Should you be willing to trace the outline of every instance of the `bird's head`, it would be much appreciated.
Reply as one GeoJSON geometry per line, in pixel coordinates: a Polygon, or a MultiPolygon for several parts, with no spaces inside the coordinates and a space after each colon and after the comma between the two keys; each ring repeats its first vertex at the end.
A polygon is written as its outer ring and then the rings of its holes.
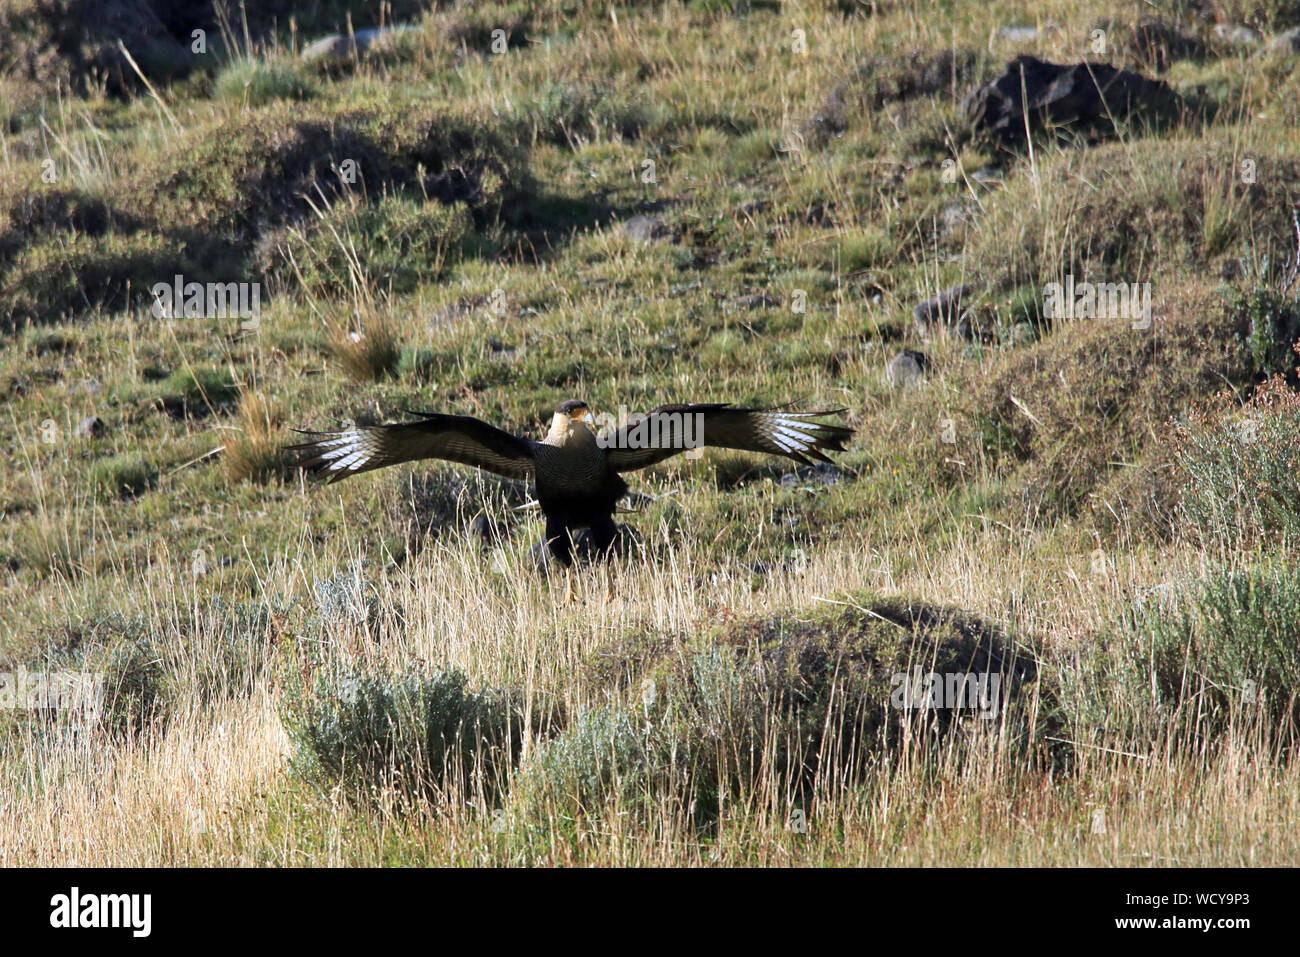
{"type": "Polygon", "coordinates": [[[590,410],[587,404],[583,401],[575,399],[570,399],[560,404],[555,411],[557,415],[563,414],[571,420],[576,422],[582,421],[590,414],[590,410]]]}
{"type": "Polygon", "coordinates": [[[578,430],[577,426],[581,424],[589,428],[591,423],[589,406],[581,400],[571,399],[562,403],[557,407],[553,417],[551,431],[554,436],[562,438],[578,430]]]}

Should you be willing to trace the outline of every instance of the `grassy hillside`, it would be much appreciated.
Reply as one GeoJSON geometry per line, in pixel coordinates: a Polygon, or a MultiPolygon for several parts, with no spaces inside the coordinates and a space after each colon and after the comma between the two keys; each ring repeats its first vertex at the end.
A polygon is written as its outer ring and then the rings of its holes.
{"type": "Polygon", "coordinates": [[[1293,2],[1147,5],[723,2],[500,4],[269,3],[257,13],[219,6],[0,0],[0,585],[0,672],[93,671],[106,679],[104,714],[88,724],[63,712],[0,709],[0,864],[1296,864],[1300,663],[1300,401],[1295,390],[1300,301],[1285,276],[1298,251],[1300,55],[1286,37],[1300,13],[1293,2]],[[632,475],[630,554],[579,576],[579,604],[557,609],[562,584],[538,572],[529,551],[543,533],[526,488],[449,464],[403,466],[320,487],[289,468],[291,429],[395,421],[405,409],[455,411],[538,436],[557,403],[576,396],[607,413],[691,400],[841,409],[857,434],[831,470],[715,450],[632,475]],[[1058,64],[1106,62],[1168,83],[1175,105],[1160,116],[1120,116],[1086,136],[1044,129],[1009,150],[975,130],[962,100],[1024,52],[1058,64]],[[895,706],[891,676],[913,669],[999,674],[1002,706],[986,716],[895,706]],[[1044,289],[1067,278],[1152,285],[1153,321],[1045,315],[1044,289]],[[152,288],[184,281],[261,284],[257,318],[157,315],[152,288]],[[961,284],[965,328],[920,330],[916,304],[961,284]],[[333,57],[302,56],[314,39],[395,22],[411,27],[333,57]],[[924,376],[905,387],[885,370],[901,349],[924,352],[924,376]]]}

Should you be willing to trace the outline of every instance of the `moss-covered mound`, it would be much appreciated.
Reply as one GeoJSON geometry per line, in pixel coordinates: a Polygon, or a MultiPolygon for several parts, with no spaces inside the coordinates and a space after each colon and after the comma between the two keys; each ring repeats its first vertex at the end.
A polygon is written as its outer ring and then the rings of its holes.
{"type": "Polygon", "coordinates": [[[720,804],[768,779],[799,790],[816,786],[819,775],[836,780],[852,778],[903,738],[939,744],[957,724],[1009,728],[1023,743],[1030,727],[1025,702],[1034,702],[1038,673],[1033,657],[990,625],[956,610],[899,600],[873,602],[864,597],[831,611],[739,622],[681,641],[660,636],[627,640],[595,657],[592,674],[609,685],[609,703],[579,716],[562,734],[543,744],[525,765],[517,793],[531,817],[567,818],[672,804],[701,824],[715,817],[720,804]]]}

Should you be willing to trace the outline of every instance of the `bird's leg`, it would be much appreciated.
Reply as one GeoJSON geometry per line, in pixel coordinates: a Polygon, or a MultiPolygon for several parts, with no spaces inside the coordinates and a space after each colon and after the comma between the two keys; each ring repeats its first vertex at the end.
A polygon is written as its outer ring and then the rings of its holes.
{"type": "Polygon", "coordinates": [[[558,516],[547,514],[546,535],[547,546],[555,560],[564,567],[566,588],[563,600],[557,604],[556,608],[563,608],[575,602],[576,598],[572,575],[572,541],[567,523],[558,516]]]}
{"type": "Polygon", "coordinates": [[[565,583],[566,587],[564,599],[558,603],[557,608],[563,608],[576,602],[576,593],[574,588],[572,571],[571,567],[566,566],[565,571],[565,583]]]}
{"type": "Polygon", "coordinates": [[[615,556],[615,545],[618,533],[617,527],[610,514],[591,524],[590,531],[595,547],[595,552],[601,562],[602,568],[601,572],[606,584],[604,600],[606,604],[612,602],[614,597],[613,574],[610,565],[615,556]]]}

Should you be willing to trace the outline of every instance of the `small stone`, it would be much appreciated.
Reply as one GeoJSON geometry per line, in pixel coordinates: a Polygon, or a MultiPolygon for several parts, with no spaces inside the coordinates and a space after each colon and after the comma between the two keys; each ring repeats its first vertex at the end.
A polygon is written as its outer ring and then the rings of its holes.
{"type": "Polygon", "coordinates": [[[99,417],[95,416],[90,416],[82,420],[77,426],[74,433],[77,437],[84,438],[92,438],[101,436],[105,430],[105,425],[99,417]]]}
{"type": "Polygon", "coordinates": [[[890,385],[898,391],[917,386],[923,381],[926,371],[929,367],[929,359],[924,353],[916,350],[904,349],[896,354],[886,366],[886,377],[890,385]]]}
{"type": "Polygon", "coordinates": [[[662,216],[638,214],[625,221],[622,225],[621,232],[627,238],[637,242],[652,243],[661,241],[668,236],[669,230],[662,216]]]}
{"type": "Polygon", "coordinates": [[[993,165],[987,165],[970,174],[970,179],[975,183],[990,187],[1001,185],[1004,178],[1004,174],[1001,168],[993,165]]]}
{"type": "Polygon", "coordinates": [[[837,483],[843,478],[843,473],[835,466],[822,462],[818,462],[810,465],[801,466],[793,471],[782,475],[780,481],[781,487],[788,488],[800,486],[815,485],[829,486],[837,483]]]}
{"type": "Polygon", "coordinates": [[[318,39],[307,46],[300,56],[306,61],[340,62],[348,59],[354,55],[361,55],[374,46],[399,34],[416,28],[411,25],[399,25],[358,30],[350,37],[339,34],[332,34],[318,39]]]}
{"type": "Polygon", "coordinates": [[[466,535],[472,539],[480,541],[485,548],[495,544],[508,536],[508,526],[504,522],[490,517],[484,514],[480,514],[470,521],[466,529],[466,535]]]}
{"type": "Polygon", "coordinates": [[[998,37],[1006,42],[1024,44],[1037,42],[1041,33],[1037,27],[1027,26],[1004,26],[998,29],[998,37]]]}
{"type": "Polygon", "coordinates": [[[765,294],[754,294],[740,297],[734,300],[734,304],[737,308],[745,310],[752,310],[773,308],[779,305],[779,300],[772,296],[765,294]]]}
{"type": "Polygon", "coordinates": [[[1265,48],[1266,53],[1277,55],[1288,55],[1300,53],[1300,27],[1294,27],[1277,35],[1269,41],[1265,48]]]}
{"type": "Polygon", "coordinates": [[[914,322],[919,332],[926,335],[936,326],[954,327],[962,316],[962,301],[970,296],[973,291],[972,287],[966,284],[961,284],[945,290],[933,297],[918,304],[914,309],[914,322]]]}
{"type": "Polygon", "coordinates": [[[1260,34],[1254,30],[1246,26],[1238,24],[1216,24],[1213,30],[1213,34],[1216,40],[1232,46],[1245,47],[1252,47],[1258,45],[1261,39],[1260,34]]]}

